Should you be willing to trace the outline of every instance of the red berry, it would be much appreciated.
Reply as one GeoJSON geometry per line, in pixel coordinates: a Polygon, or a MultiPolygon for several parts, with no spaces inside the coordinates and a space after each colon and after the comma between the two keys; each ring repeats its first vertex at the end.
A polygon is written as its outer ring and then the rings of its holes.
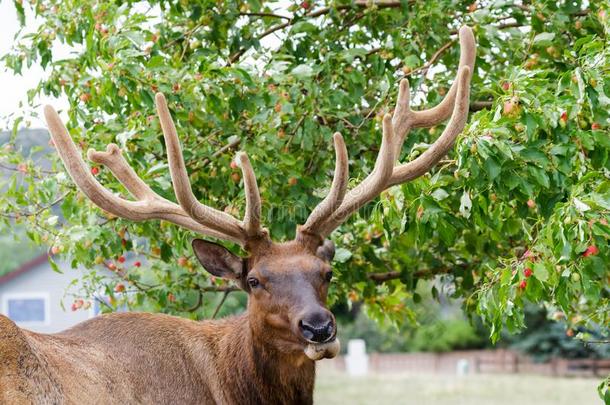
{"type": "Polygon", "coordinates": [[[530,268],[525,268],[524,272],[524,276],[527,278],[531,277],[531,276],[533,273],[532,269],[530,268]]]}
{"type": "Polygon", "coordinates": [[[504,91],[508,91],[510,88],[510,83],[508,82],[503,82],[502,84],[502,88],[504,91]]]}
{"type": "Polygon", "coordinates": [[[527,281],[525,280],[521,280],[519,284],[519,288],[521,289],[525,289],[527,285],[527,281]]]}
{"type": "Polygon", "coordinates": [[[119,255],[118,260],[120,263],[124,263],[126,259],[125,258],[124,256],[120,256],[119,255]]]}
{"type": "Polygon", "coordinates": [[[587,248],[583,253],[583,257],[587,257],[589,256],[596,255],[599,253],[599,249],[594,245],[592,245],[588,247],[587,248]]]}
{"type": "Polygon", "coordinates": [[[601,129],[601,125],[599,123],[595,122],[591,124],[591,129],[593,130],[597,130],[601,129]]]}
{"type": "Polygon", "coordinates": [[[95,176],[96,175],[99,173],[99,169],[97,167],[93,167],[92,169],[91,167],[91,174],[95,176]]]}
{"type": "Polygon", "coordinates": [[[568,118],[568,115],[566,111],[565,111],[561,113],[560,120],[564,122],[564,123],[567,122],[568,118]]]}
{"type": "Polygon", "coordinates": [[[71,306],[71,311],[77,311],[78,309],[76,302],[75,304],[74,302],[71,306]]]}
{"type": "Polygon", "coordinates": [[[235,169],[234,170],[238,168],[238,165],[236,161],[234,160],[232,160],[230,164],[231,169],[235,169]]]}
{"type": "Polygon", "coordinates": [[[113,271],[116,270],[116,265],[113,263],[109,263],[107,266],[109,270],[113,271]]]}
{"type": "Polygon", "coordinates": [[[300,7],[306,10],[310,8],[310,3],[307,1],[303,1],[300,6],[302,6],[300,7]]]}
{"type": "Polygon", "coordinates": [[[125,287],[124,284],[120,283],[116,285],[114,289],[115,292],[120,293],[125,291],[125,287]]]}
{"type": "Polygon", "coordinates": [[[133,265],[136,267],[141,267],[141,262],[139,261],[135,261],[133,265]]]}
{"type": "Polygon", "coordinates": [[[183,256],[178,258],[178,265],[182,267],[186,267],[188,264],[188,259],[185,257],[183,256]]]}
{"type": "Polygon", "coordinates": [[[536,207],[536,202],[534,200],[530,199],[527,202],[527,206],[532,209],[536,207]]]}
{"type": "Polygon", "coordinates": [[[126,239],[122,239],[121,242],[122,247],[126,247],[127,242],[126,239]]]}

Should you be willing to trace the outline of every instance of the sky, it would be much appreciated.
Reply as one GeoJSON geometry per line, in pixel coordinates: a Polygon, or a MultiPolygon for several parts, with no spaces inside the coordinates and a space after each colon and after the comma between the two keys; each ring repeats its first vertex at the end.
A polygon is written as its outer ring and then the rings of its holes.
{"type": "MultiPolygon", "coordinates": [[[[10,114],[23,111],[31,111],[27,105],[27,97],[26,93],[28,89],[35,87],[39,80],[44,77],[45,72],[40,66],[33,66],[30,69],[24,68],[23,75],[14,75],[2,66],[0,70],[0,130],[7,130],[7,121],[6,117],[10,114]],[[19,109],[19,103],[21,100],[26,109],[19,109]]],[[[12,1],[0,0],[0,34],[0,55],[4,55],[11,49],[14,36],[20,28],[15,9],[12,1]]],[[[45,97],[39,100],[40,105],[32,111],[42,115],[42,104],[52,103],[58,110],[68,105],[66,100],[60,100],[45,97]]],[[[32,118],[31,123],[31,128],[37,128],[46,126],[41,118],[32,118]]],[[[28,32],[34,31],[38,25],[31,18],[27,18],[28,26],[24,29],[28,32]]]]}

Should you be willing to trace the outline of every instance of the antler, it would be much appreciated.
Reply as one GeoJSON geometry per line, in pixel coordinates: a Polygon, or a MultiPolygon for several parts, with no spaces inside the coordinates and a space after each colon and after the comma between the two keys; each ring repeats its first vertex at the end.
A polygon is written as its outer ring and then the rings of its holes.
{"type": "Polygon", "coordinates": [[[57,113],[51,106],[45,106],[44,112],[48,127],[59,154],[69,174],[80,190],[96,205],[102,209],[122,218],[137,221],[153,219],[165,220],[202,234],[235,242],[243,246],[252,238],[266,237],[268,233],[260,227],[261,202],[255,176],[246,153],[237,154],[237,161],[242,170],[246,195],[246,214],[243,222],[223,212],[202,204],[194,197],[189,180],[176,130],[163,94],[156,94],[156,101],[158,113],[167,147],[169,166],[178,205],[156,194],[135,172],[126,161],[117,145],[109,144],[105,152],[89,150],[87,156],[91,161],[108,167],[116,178],[120,181],[137,201],[132,201],[121,198],[102,186],[92,174],[57,113]]]}
{"type": "MultiPolygon", "coordinates": [[[[469,86],[475,59],[476,46],[473,34],[469,27],[463,26],[459,32],[459,36],[461,53],[457,77],[443,101],[433,108],[421,111],[413,111],[410,107],[408,80],[404,79],[400,81],[398,99],[393,116],[386,114],[383,119],[383,132],[381,146],[373,171],[343,198],[344,193],[338,192],[332,197],[336,184],[346,184],[347,170],[336,170],[332,189],[327,198],[316,207],[304,225],[299,228],[299,232],[318,235],[322,238],[326,237],[353,213],[391,186],[410,181],[424,174],[439,162],[441,158],[447,154],[459,133],[464,129],[469,109],[469,86]],[[412,128],[427,127],[434,126],[451,116],[450,120],[442,134],[432,146],[421,155],[409,163],[394,165],[399,156],[405,138],[412,128]]],[[[339,153],[337,149],[337,168],[339,168],[339,153]]]]}

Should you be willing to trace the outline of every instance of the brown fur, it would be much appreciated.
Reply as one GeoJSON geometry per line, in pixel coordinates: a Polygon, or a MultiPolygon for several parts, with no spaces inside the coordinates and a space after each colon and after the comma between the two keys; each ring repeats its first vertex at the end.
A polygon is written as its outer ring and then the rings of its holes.
{"type": "Polygon", "coordinates": [[[0,316],[0,403],[20,404],[39,403],[43,404],[72,403],[103,404],[149,403],[210,404],[312,404],[315,370],[315,363],[303,354],[304,342],[298,332],[297,321],[306,311],[323,310],[327,287],[323,274],[330,269],[329,265],[298,243],[267,246],[259,255],[250,257],[248,276],[256,275],[265,287],[249,292],[248,311],[242,315],[215,321],[198,322],[162,314],[134,313],[109,314],[94,318],[58,334],[46,335],[20,329],[8,318],[0,316]]]}

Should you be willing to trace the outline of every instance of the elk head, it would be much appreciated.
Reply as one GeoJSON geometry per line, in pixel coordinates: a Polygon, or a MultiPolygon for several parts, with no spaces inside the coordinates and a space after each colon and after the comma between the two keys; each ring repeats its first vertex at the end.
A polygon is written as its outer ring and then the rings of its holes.
{"type": "Polygon", "coordinates": [[[303,353],[313,360],[335,356],[339,348],[334,317],[326,307],[326,295],[332,276],[330,263],[334,254],[334,244],[325,238],[353,213],[391,186],[410,181],[424,174],[446,155],[466,123],[469,106],[469,86],[475,58],[475,43],[471,28],[461,27],[459,34],[461,53],[457,77],[445,98],[440,104],[428,110],[414,111],[410,109],[408,80],[400,81],[397,103],[393,113],[384,115],[381,145],[373,170],[362,182],[348,191],[348,156],[343,137],[338,133],[334,134],[336,161],[333,181],[329,193],[312,212],[306,222],[297,228],[297,236],[292,242],[274,243],[261,225],[261,201],[254,172],[246,154],[238,153],[236,160],[242,171],[246,198],[245,218],[241,220],[199,202],[192,191],[177,134],[165,97],[161,94],[156,94],[156,104],[167,149],[169,168],[178,205],[158,195],[139,178],[123,157],[119,148],[111,143],[104,152],[89,150],[88,157],[93,162],[107,166],[133,196],[135,201],[116,196],[101,185],[90,172],[68,132],[53,107],[45,106],[45,115],[51,134],[61,158],[74,182],[93,203],[112,214],[135,221],[154,219],[166,220],[201,234],[238,243],[250,254],[247,258],[240,258],[218,244],[197,239],[193,241],[193,250],[205,269],[215,276],[233,280],[249,294],[248,313],[254,338],[264,339],[283,352],[303,353]],[[409,163],[397,164],[404,140],[410,129],[436,125],[450,117],[449,122],[441,135],[429,149],[409,163]]]}

